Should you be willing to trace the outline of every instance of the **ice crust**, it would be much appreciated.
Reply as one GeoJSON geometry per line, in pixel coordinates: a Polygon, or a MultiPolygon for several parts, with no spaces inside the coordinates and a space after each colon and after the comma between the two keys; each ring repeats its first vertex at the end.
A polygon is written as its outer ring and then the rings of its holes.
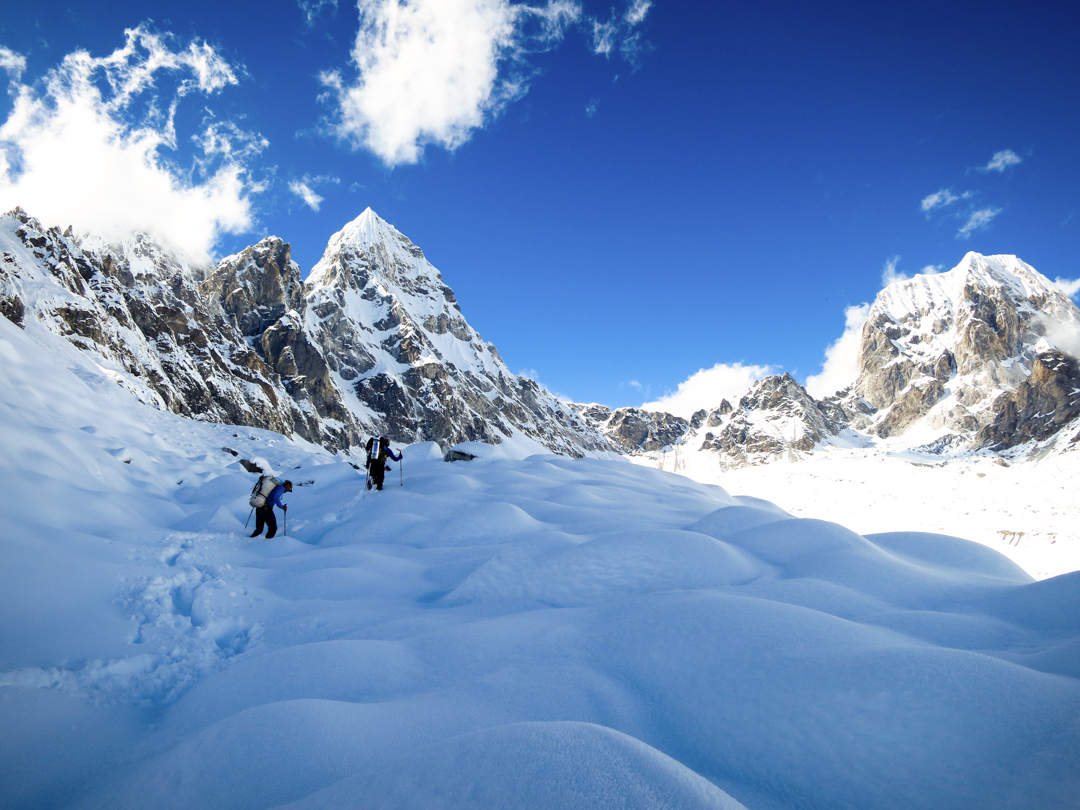
{"type": "Polygon", "coordinates": [[[141,405],[77,350],[30,322],[25,331],[0,318],[0,643],[0,779],[4,807],[139,808],[750,808],[1073,808],[1080,790],[1080,572],[1038,582],[991,549],[953,537],[901,532],[862,536],[832,522],[796,518],[767,502],[622,461],[516,454],[508,447],[449,464],[434,444],[405,447],[404,473],[390,472],[384,492],[365,492],[361,473],[322,449],[260,430],[194,422],[141,405]],[[250,541],[244,528],[252,482],[237,460],[258,458],[294,484],[285,536],[250,541]]]}

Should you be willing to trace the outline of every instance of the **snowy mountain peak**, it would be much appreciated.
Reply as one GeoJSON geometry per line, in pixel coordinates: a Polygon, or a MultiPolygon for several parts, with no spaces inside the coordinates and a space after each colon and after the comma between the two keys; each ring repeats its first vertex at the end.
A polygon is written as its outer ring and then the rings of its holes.
{"type": "Polygon", "coordinates": [[[420,287],[436,285],[442,286],[441,274],[426,260],[422,251],[403,234],[380,217],[370,207],[330,238],[322,257],[312,270],[307,282],[310,287],[327,287],[361,288],[373,279],[391,287],[410,286],[420,281],[420,287]]]}
{"type": "Polygon", "coordinates": [[[921,274],[882,289],[871,308],[862,334],[861,367],[855,393],[879,411],[869,428],[881,436],[899,435],[922,420],[929,432],[956,432],[971,436],[993,418],[992,402],[1005,392],[1015,391],[1031,374],[1037,356],[1049,346],[1061,348],[1080,332],[1080,309],[1047,278],[1013,255],[985,256],[971,252],[951,271],[940,274],[921,274]]]}
{"type": "Polygon", "coordinates": [[[1076,308],[1049,279],[1012,254],[987,256],[970,251],[959,264],[948,272],[937,274],[918,274],[911,278],[894,282],[880,292],[872,309],[886,312],[899,322],[931,311],[941,314],[949,311],[954,317],[974,307],[975,291],[996,290],[1000,297],[1008,298],[1021,308],[1036,310],[1051,304],[1059,315],[1076,308]]]}

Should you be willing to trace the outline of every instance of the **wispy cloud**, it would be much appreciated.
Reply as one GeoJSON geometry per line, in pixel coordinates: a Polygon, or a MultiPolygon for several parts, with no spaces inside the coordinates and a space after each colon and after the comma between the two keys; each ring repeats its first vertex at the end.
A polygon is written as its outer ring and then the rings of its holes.
{"type": "Polygon", "coordinates": [[[289,188],[292,193],[300,197],[313,211],[318,212],[321,204],[324,198],[316,193],[305,181],[299,180],[294,180],[289,182],[289,188]]]}
{"type": "MultiPolygon", "coordinates": [[[[187,141],[196,147],[191,167],[181,167],[170,153],[178,152],[177,109],[186,96],[211,96],[238,82],[237,70],[207,44],[196,40],[182,47],[170,34],[157,34],[142,26],[125,31],[125,46],[99,59],[82,50],[70,54],[36,86],[16,85],[14,108],[0,129],[0,210],[20,205],[44,222],[112,236],[135,231],[149,232],[198,258],[207,256],[221,232],[238,233],[252,226],[251,195],[262,187],[249,176],[247,161],[267,145],[265,139],[205,114],[200,129],[187,141]]],[[[21,74],[21,64],[9,50],[3,59],[21,74]]]]}
{"type": "Polygon", "coordinates": [[[331,14],[336,13],[338,5],[337,0],[297,0],[298,5],[305,18],[305,20],[308,26],[312,26],[322,13],[324,9],[329,9],[331,14]]]}
{"type": "Polygon", "coordinates": [[[995,153],[983,170],[988,172],[991,171],[1003,172],[1007,167],[1021,163],[1023,159],[1011,150],[1007,149],[995,153]]]}
{"type": "Polygon", "coordinates": [[[340,184],[340,178],[328,176],[312,177],[306,174],[302,179],[290,181],[288,185],[290,191],[297,196],[314,211],[318,212],[324,197],[315,192],[313,186],[324,184],[340,184]]]}
{"type": "Polygon", "coordinates": [[[841,336],[825,350],[825,357],[821,373],[807,377],[805,387],[810,395],[818,399],[829,396],[843,389],[855,381],[859,373],[861,365],[861,334],[869,312],[870,304],[865,303],[848,307],[845,311],[845,329],[841,336]]]}
{"type": "Polygon", "coordinates": [[[882,286],[886,287],[896,282],[909,280],[914,275],[935,275],[940,273],[943,269],[943,265],[926,265],[915,274],[911,275],[899,270],[898,267],[901,257],[897,255],[887,259],[883,267],[882,276],[882,286]]]}
{"type": "Polygon", "coordinates": [[[650,46],[642,40],[638,27],[643,23],[652,6],[651,0],[630,0],[626,10],[620,14],[616,9],[612,9],[610,19],[604,20],[595,17],[589,20],[592,31],[592,50],[599,55],[610,56],[617,52],[629,63],[636,65],[643,54],[651,50],[650,46]]]}
{"type": "Polygon", "coordinates": [[[642,409],[670,413],[687,419],[700,409],[712,410],[719,406],[722,400],[726,399],[734,405],[751,384],[775,371],[774,367],[766,366],[720,363],[711,368],[700,370],[678,385],[676,391],[654,401],[642,404],[642,409]]]}
{"type": "Polygon", "coordinates": [[[12,82],[18,82],[26,68],[26,61],[25,57],[5,47],[0,46],[0,69],[5,70],[12,82]]]}
{"type": "Polygon", "coordinates": [[[1080,279],[1071,280],[1058,277],[1053,282],[1056,287],[1071,298],[1075,298],[1080,292],[1080,279]]]}
{"type": "Polygon", "coordinates": [[[956,195],[952,193],[951,189],[942,189],[923,198],[920,205],[922,211],[928,213],[936,209],[943,208],[961,200],[970,198],[973,194],[969,191],[956,195]]]}
{"type": "Polygon", "coordinates": [[[995,217],[1004,209],[988,207],[971,213],[966,222],[958,231],[956,237],[962,239],[967,239],[975,232],[986,228],[995,217]]]}
{"type": "Polygon", "coordinates": [[[911,277],[897,269],[901,257],[897,255],[887,259],[883,268],[881,284],[884,288],[896,282],[908,280],[911,277]]]}
{"type": "MultiPolygon", "coordinates": [[[[320,78],[329,92],[323,97],[334,104],[333,133],[355,148],[370,150],[389,166],[418,162],[427,144],[453,151],[468,141],[474,132],[499,115],[510,103],[524,95],[535,75],[527,57],[559,45],[572,25],[594,26],[595,21],[585,15],[578,0],[548,0],[540,6],[497,0],[358,0],[360,23],[352,51],[355,78],[347,78],[342,70],[326,71],[320,78]]],[[[628,44],[650,8],[649,0],[631,0],[625,12],[613,16],[614,29],[608,43],[629,58],[645,46],[628,44]]]]}

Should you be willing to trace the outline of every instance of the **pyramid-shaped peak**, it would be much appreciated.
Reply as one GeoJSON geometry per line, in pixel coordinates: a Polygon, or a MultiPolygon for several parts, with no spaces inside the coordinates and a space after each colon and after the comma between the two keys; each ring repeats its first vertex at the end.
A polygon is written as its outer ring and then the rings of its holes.
{"type": "Polygon", "coordinates": [[[377,214],[371,207],[367,207],[359,216],[347,224],[336,234],[330,239],[331,243],[348,244],[366,247],[379,243],[389,241],[409,241],[394,226],[388,223],[377,214]]]}

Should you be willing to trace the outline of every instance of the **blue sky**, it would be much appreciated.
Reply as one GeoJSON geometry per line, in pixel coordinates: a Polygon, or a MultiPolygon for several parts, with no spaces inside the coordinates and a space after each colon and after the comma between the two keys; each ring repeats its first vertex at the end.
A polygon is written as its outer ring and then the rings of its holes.
{"type": "Polygon", "coordinates": [[[467,318],[518,372],[528,372],[561,396],[619,406],[658,400],[694,377],[696,397],[713,397],[769,367],[803,379],[820,372],[826,351],[882,286],[883,278],[955,266],[967,251],[1016,254],[1052,279],[1080,277],[1080,48],[1080,10],[1062,3],[752,3],[551,0],[527,8],[502,0],[322,0],[282,0],[258,5],[170,1],[67,4],[45,1],[6,8],[0,22],[0,67],[6,68],[10,89],[0,102],[0,204],[21,204],[48,224],[149,229],[220,257],[271,233],[286,238],[306,274],[332,233],[369,206],[419,244],[455,290],[467,318]]]}

